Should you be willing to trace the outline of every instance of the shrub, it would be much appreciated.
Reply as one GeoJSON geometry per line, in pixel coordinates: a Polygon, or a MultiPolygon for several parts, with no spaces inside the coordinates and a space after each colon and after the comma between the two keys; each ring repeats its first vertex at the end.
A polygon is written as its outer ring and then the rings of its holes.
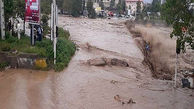
{"type": "Polygon", "coordinates": [[[55,68],[54,66],[55,71],[57,71],[58,72],[63,70],[65,65],[63,64],[65,63],[60,62],[62,63],[56,63],[55,68]]]}
{"type": "Polygon", "coordinates": [[[1,62],[3,63],[0,63],[0,70],[2,70],[6,67],[9,66],[9,63],[5,62],[1,62]]]}
{"type": "Polygon", "coordinates": [[[10,45],[6,43],[2,43],[0,49],[3,51],[10,51],[11,49],[10,45]]]}
{"type": "Polygon", "coordinates": [[[45,14],[43,14],[41,21],[42,22],[43,32],[43,36],[47,35],[48,34],[50,29],[48,25],[49,16],[45,14]]]}
{"type": "Polygon", "coordinates": [[[69,31],[64,30],[63,28],[59,28],[58,31],[58,37],[63,37],[68,40],[70,36],[70,35],[69,31]]]}
{"type": "MultiPolygon", "coordinates": [[[[20,52],[27,53],[33,53],[39,55],[39,57],[47,58],[47,62],[49,67],[52,67],[53,65],[54,56],[53,47],[53,43],[48,39],[43,39],[42,42],[36,42],[36,44],[35,46],[31,46],[30,41],[30,39],[31,38],[22,36],[20,40],[19,40],[15,37],[12,36],[8,34],[6,34],[6,41],[0,40],[0,50],[3,51],[7,51],[16,50],[20,52]]],[[[66,66],[67,68],[69,61],[70,63],[71,58],[74,54],[76,49],[75,44],[69,40],[70,35],[68,31],[63,30],[63,28],[59,28],[59,34],[57,46],[57,55],[56,64],[54,67],[55,71],[62,71],[66,66]]],[[[5,64],[1,65],[2,66],[5,64]]]]}
{"type": "Polygon", "coordinates": [[[57,58],[56,60],[57,64],[55,65],[55,69],[56,71],[60,71],[64,69],[66,67],[67,67],[71,59],[71,58],[74,54],[76,50],[76,48],[74,44],[75,43],[73,43],[69,40],[68,40],[63,37],[59,38],[58,37],[57,50],[57,58]]]}

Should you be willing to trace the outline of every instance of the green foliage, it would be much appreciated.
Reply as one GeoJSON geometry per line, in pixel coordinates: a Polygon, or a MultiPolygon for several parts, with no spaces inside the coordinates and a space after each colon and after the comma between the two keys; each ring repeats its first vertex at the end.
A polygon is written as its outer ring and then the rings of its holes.
{"type": "Polygon", "coordinates": [[[71,59],[71,58],[74,54],[76,49],[75,44],[68,40],[63,37],[59,37],[58,39],[57,48],[57,56],[55,68],[56,71],[61,71],[66,67],[67,67],[71,59]]]}
{"type": "Polygon", "coordinates": [[[42,18],[41,18],[43,30],[44,30],[43,33],[44,36],[48,34],[50,27],[49,28],[48,23],[49,17],[47,16],[49,15],[43,14],[42,18]]]}
{"type": "Polygon", "coordinates": [[[58,40],[57,47],[57,57],[56,62],[59,63],[63,63],[64,66],[62,67],[67,67],[69,62],[70,61],[72,56],[74,55],[75,51],[75,45],[71,42],[70,41],[63,38],[59,38],[58,40]]]}
{"type": "Polygon", "coordinates": [[[194,2],[194,0],[167,0],[165,4],[162,7],[162,16],[165,21],[169,24],[173,26],[173,31],[170,36],[172,37],[176,37],[177,39],[177,51],[184,52],[185,52],[186,48],[186,46],[190,46],[193,50],[194,38],[194,28],[193,30],[194,22],[194,16],[192,14],[193,9],[189,9],[192,2],[194,2]],[[181,30],[184,28],[186,31],[187,29],[186,36],[185,33],[181,30]]]}
{"type": "Polygon", "coordinates": [[[63,37],[68,40],[70,36],[70,35],[69,31],[64,30],[63,28],[59,28],[58,33],[59,34],[58,37],[63,37]]]}
{"type": "Polygon", "coordinates": [[[45,57],[46,55],[46,51],[43,47],[39,47],[35,46],[33,48],[30,44],[30,38],[28,37],[22,37],[21,40],[18,40],[16,37],[10,36],[7,34],[6,33],[7,39],[4,41],[0,41],[0,51],[14,51],[16,50],[20,52],[29,53],[33,53],[37,54],[42,57],[45,57]]]}
{"type": "Polygon", "coordinates": [[[6,67],[9,66],[9,63],[5,62],[1,62],[0,65],[0,70],[2,70],[6,67]]]}
{"type": "Polygon", "coordinates": [[[142,11],[141,6],[141,1],[138,1],[137,4],[137,13],[141,13],[141,9],[142,11]]]}
{"type": "Polygon", "coordinates": [[[136,9],[137,8],[136,16],[136,20],[142,19],[142,12],[141,5],[141,1],[139,1],[136,3],[137,5],[136,9]]]}
{"type": "Polygon", "coordinates": [[[41,13],[44,14],[49,15],[51,12],[51,6],[52,0],[42,0],[40,1],[41,7],[41,13]]]}
{"type": "Polygon", "coordinates": [[[14,9],[13,11],[14,7],[14,3],[13,0],[4,0],[4,9],[5,13],[4,11],[5,15],[5,25],[7,30],[8,26],[8,23],[10,18],[16,15],[14,15],[14,9]]]}
{"type": "Polygon", "coordinates": [[[160,12],[161,4],[161,0],[153,0],[151,7],[151,12],[160,12]]]}
{"type": "Polygon", "coordinates": [[[16,15],[17,13],[17,17],[19,17],[23,19],[24,21],[25,9],[25,0],[14,0],[14,10],[13,10],[16,15]]]}
{"type": "Polygon", "coordinates": [[[115,0],[111,0],[109,9],[112,10],[115,8],[115,0]]]}
{"type": "Polygon", "coordinates": [[[63,7],[64,1],[66,0],[56,0],[56,3],[59,9],[62,9],[63,7]]]}
{"type": "MultiPolygon", "coordinates": [[[[72,8],[71,8],[73,4],[71,3],[73,3],[72,0],[63,0],[63,2],[62,6],[63,4],[62,9],[64,10],[70,13],[71,13],[72,8]]],[[[59,3],[58,1],[57,3],[59,3]]]]}
{"type": "MultiPolygon", "coordinates": [[[[6,34],[8,38],[4,41],[0,40],[0,51],[5,51],[9,52],[10,51],[14,51],[16,50],[20,52],[27,53],[31,53],[38,54],[40,57],[47,58],[47,60],[49,64],[50,67],[52,67],[54,58],[53,46],[52,42],[51,41],[47,39],[43,39],[43,41],[41,42],[36,42],[36,45],[32,47],[30,44],[30,38],[28,37],[22,37],[21,40],[19,40],[16,38],[7,34],[6,34]]],[[[60,28],[57,46],[57,63],[54,67],[55,70],[57,71],[61,71],[66,67],[67,67],[69,62],[70,62],[72,56],[74,55],[76,48],[75,44],[69,40],[69,32],[67,31],[65,31],[61,28],[60,28]]]]}
{"type": "Polygon", "coordinates": [[[96,13],[93,7],[93,3],[92,0],[88,0],[87,4],[88,16],[90,18],[96,18],[96,13]]]}
{"type": "Polygon", "coordinates": [[[3,46],[0,47],[1,50],[7,52],[5,51],[10,51],[11,50],[11,46],[10,48],[9,44],[5,43],[1,45],[3,46]]]}
{"type": "Polygon", "coordinates": [[[117,5],[117,12],[120,14],[124,14],[126,11],[126,4],[125,0],[119,0],[119,1],[117,5]]]}
{"type": "Polygon", "coordinates": [[[104,4],[103,1],[99,1],[99,6],[100,6],[103,11],[105,7],[104,8],[104,4]]]}
{"type": "MultiPolygon", "coordinates": [[[[76,48],[74,43],[73,43],[69,40],[68,40],[70,35],[68,31],[66,31],[61,28],[59,28],[59,35],[57,45],[57,54],[56,65],[54,67],[55,71],[61,71],[66,67],[67,67],[70,61],[72,56],[74,55],[76,48]]],[[[39,42],[35,45],[40,48],[41,48],[41,47],[46,49],[46,56],[48,60],[48,63],[50,63],[50,65],[53,65],[53,60],[54,55],[52,43],[50,40],[44,40],[41,42],[39,42]]]]}
{"type": "Polygon", "coordinates": [[[71,12],[72,16],[75,17],[79,17],[81,15],[82,9],[82,0],[70,0],[72,1],[71,12]]]}

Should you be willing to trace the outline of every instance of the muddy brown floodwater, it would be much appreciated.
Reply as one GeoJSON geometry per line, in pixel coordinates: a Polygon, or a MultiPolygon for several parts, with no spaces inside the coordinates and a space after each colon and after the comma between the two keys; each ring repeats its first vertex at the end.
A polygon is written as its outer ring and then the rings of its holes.
{"type": "Polygon", "coordinates": [[[193,109],[194,105],[194,93],[192,90],[179,88],[175,91],[172,87],[172,82],[153,79],[151,76],[150,70],[142,64],[143,56],[141,52],[128,32],[128,31],[122,22],[125,20],[114,19],[110,20],[102,19],[95,19],[95,20],[80,18],[74,18],[59,16],[59,22],[60,26],[70,31],[72,40],[78,45],[78,50],[69,65],[69,67],[62,72],[58,73],[50,71],[48,72],[42,71],[26,70],[22,69],[16,70],[11,69],[0,73],[0,109],[193,109]],[[86,61],[98,58],[113,58],[127,61],[129,67],[115,66],[108,65],[104,66],[90,66],[86,61]]]}

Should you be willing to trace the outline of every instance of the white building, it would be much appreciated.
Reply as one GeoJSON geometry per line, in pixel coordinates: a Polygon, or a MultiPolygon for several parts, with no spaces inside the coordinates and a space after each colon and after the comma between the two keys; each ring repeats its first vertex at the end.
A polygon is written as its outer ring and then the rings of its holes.
{"type": "MultiPolygon", "coordinates": [[[[112,0],[92,0],[93,2],[94,8],[100,7],[99,6],[99,2],[102,1],[103,2],[105,7],[109,7],[110,5],[110,1],[112,0]]],[[[86,4],[88,0],[85,0],[86,4]]],[[[117,1],[118,0],[116,0],[116,1],[117,1]]]]}
{"type": "Polygon", "coordinates": [[[141,3],[141,9],[143,9],[143,0],[126,0],[127,11],[128,10],[130,10],[130,13],[133,14],[137,11],[137,2],[140,1],[141,3]]]}

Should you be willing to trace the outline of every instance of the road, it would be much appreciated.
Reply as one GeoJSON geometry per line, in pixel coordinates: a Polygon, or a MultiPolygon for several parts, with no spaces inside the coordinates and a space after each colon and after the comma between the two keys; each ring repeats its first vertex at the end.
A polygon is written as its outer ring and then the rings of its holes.
{"type": "Polygon", "coordinates": [[[0,73],[0,109],[192,109],[194,106],[194,93],[192,90],[179,88],[175,91],[172,87],[172,82],[170,81],[157,80],[153,78],[149,69],[142,64],[144,57],[126,28],[124,24],[124,20],[118,20],[114,19],[110,20],[104,19],[96,19],[74,18],[59,16],[59,26],[69,30],[71,35],[71,39],[77,44],[78,50],[67,68],[62,72],[58,73],[51,71],[47,72],[21,69],[16,70],[10,69],[0,73]],[[104,58],[125,60],[129,65],[129,67],[113,66],[109,65],[105,66],[92,66],[87,63],[89,59],[95,59],[97,58],[104,58]]]}

